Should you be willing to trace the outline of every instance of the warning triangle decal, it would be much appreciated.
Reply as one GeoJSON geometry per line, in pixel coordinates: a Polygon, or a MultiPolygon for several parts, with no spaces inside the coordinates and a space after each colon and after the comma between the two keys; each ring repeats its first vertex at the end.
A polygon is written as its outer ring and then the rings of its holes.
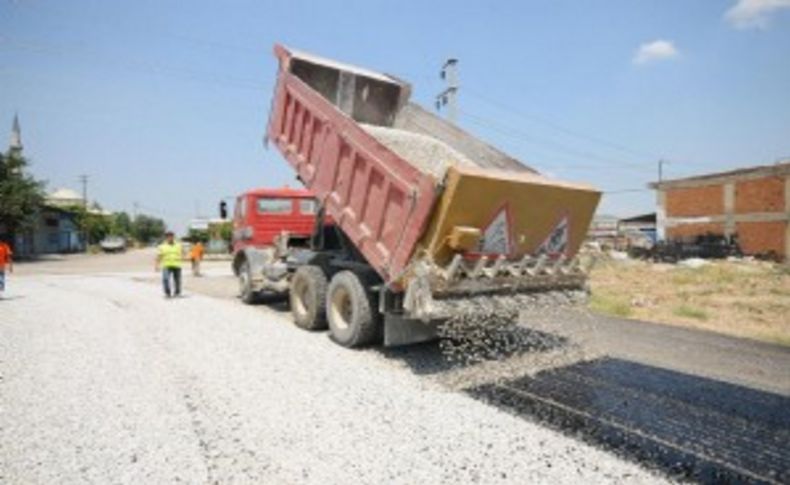
{"type": "Polygon", "coordinates": [[[479,251],[484,254],[501,254],[508,255],[511,251],[511,240],[509,216],[507,206],[503,206],[484,230],[480,242],[479,251]]]}
{"type": "Polygon", "coordinates": [[[558,223],[546,239],[537,250],[537,254],[546,254],[550,256],[557,256],[566,252],[569,236],[569,224],[568,217],[564,216],[558,223]]]}

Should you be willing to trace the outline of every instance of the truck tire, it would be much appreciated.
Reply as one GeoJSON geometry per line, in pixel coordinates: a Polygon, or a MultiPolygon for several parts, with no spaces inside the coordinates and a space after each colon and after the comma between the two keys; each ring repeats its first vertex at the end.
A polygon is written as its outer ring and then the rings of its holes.
{"type": "Polygon", "coordinates": [[[306,265],[298,268],[292,277],[289,294],[290,307],[295,324],[301,328],[313,331],[327,329],[326,306],[326,299],[328,283],[325,274],[319,266],[306,265]]]}
{"type": "Polygon", "coordinates": [[[326,301],[326,311],[332,340],[345,347],[354,348],[378,343],[381,339],[382,328],[381,317],[378,311],[373,294],[367,288],[365,282],[356,274],[350,271],[343,271],[334,275],[329,285],[326,301]]]}
{"type": "Polygon", "coordinates": [[[252,279],[251,268],[248,261],[244,260],[239,265],[237,274],[239,285],[239,298],[246,304],[253,304],[257,302],[258,298],[258,294],[252,289],[252,279]]]}

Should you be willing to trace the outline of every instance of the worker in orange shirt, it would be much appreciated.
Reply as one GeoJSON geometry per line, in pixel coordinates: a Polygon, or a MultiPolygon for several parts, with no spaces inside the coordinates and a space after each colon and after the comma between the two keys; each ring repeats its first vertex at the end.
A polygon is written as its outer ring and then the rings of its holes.
{"type": "Polygon", "coordinates": [[[5,292],[5,285],[6,269],[7,267],[9,272],[13,272],[13,264],[12,257],[13,253],[9,245],[0,239],[0,298],[5,292]]]}
{"type": "Polygon", "coordinates": [[[190,252],[190,256],[192,267],[192,272],[194,276],[201,276],[200,271],[200,264],[203,258],[204,254],[204,247],[201,241],[198,240],[192,247],[190,252]]]}

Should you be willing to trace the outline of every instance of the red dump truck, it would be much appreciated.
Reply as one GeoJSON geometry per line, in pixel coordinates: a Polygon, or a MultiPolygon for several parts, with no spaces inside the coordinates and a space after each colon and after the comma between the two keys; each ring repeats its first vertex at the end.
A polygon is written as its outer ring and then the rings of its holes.
{"type": "Polygon", "coordinates": [[[285,231],[271,249],[238,252],[233,264],[237,271],[242,265],[288,293],[296,325],[313,331],[329,327],[332,338],[341,345],[352,347],[380,343],[396,345],[435,339],[437,325],[453,316],[453,302],[507,298],[548,291],[574,291],[584,288],[586,277],[575,256],[583,240],[601,194],[589,186],[562,182],[541,176],[535,170],[409,101],[410,85],[395,77],[278,46],[274,50],[280,66],[265,139],[279,150],[317,200],[316,226],[310,238],[292,237],[285,231]]]}
{"type": "Polygon", "coordinates": [[[283,188],[261,188],[249,190],[236,197],[233,218],[232,248],[235,262],[234,267],[239,283],[239,297],[246,303],[252,303],[260,300],[264,291],[280,293],[287,293],[289,282],[278,274],[271,278],[261,271],[252,271],[253,266],[262,270],[264,265],[256,264],[257,260],[273,250],[275,242],[282,234],[287,233],[292,243],[300,239],[304,241],[308,241],[315,227],[317,203],[314,197],[307,189],[283,188]]]}

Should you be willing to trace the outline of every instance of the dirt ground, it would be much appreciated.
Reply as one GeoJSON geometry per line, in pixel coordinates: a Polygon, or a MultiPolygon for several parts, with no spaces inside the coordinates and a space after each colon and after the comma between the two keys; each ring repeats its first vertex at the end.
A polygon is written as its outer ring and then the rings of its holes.
{"type": "Polygon", "coordinates": [[[753,261],[715,261],[698,268],[631,260],[599,260],[591,272],[592,299],[590,303],[592,310],[603,314],[708,330],[730,335],[760,340],[790,346],[790,267],[767,262],[753,261]]]}

